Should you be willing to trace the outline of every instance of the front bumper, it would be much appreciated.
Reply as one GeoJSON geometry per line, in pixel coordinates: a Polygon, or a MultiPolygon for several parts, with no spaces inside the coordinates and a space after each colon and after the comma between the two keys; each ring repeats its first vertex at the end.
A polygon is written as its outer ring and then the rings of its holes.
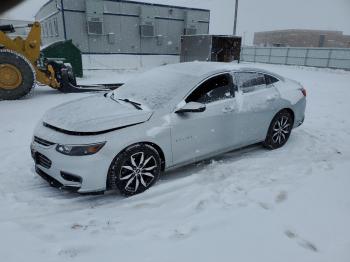
{"type": "Polygon", "coordinates": [[[105,192],[106,188],[106,183],[107,175],[110,163],[104,155],[99,152],[96,154],[88,156],[66,156],[56,151],[57,144],[44,145],[33,140],[31,147],[31,153],[35,163],[36,173],[46,180],[51,186],[72,191],[84,194],[105,192]]]}

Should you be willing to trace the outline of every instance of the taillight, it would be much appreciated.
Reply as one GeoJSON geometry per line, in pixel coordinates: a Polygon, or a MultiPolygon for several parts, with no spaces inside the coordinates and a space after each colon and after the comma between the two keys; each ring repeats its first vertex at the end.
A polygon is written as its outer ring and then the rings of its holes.
{"type": "Polygon", "coordinates": [[[307,92],[305,88],[301,88],[300,90],[302,93],[305,98],[307,96],[307,92]]]}

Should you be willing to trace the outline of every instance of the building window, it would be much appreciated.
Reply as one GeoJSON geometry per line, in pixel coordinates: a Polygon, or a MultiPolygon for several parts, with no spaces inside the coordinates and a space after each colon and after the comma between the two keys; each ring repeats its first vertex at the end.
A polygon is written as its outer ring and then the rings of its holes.
{"type": "Polygon", "coordinates": [[[44,25],[44,33],[45,37],[48,37],[48,25],[46,22],[44,25]]]}
{"type": "Polygon", "coordinates": [[[54,20],[54,26],[55,36],[59,36],[58,24],[57,19],[56,17],[54,20]]]}
{"type": "Polygon", "coordinates": [[[52,23],[50,20],[49,25],[49,35],[51,38],[54,34],[53,33],[52,23]]]}

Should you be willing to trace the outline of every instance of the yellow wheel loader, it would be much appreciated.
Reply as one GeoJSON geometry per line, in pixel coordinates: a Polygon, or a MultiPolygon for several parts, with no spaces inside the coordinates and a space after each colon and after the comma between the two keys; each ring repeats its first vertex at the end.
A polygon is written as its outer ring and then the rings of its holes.
{"type": "Polygon", "coordinates": [[[80,92],[103,91],[114,89],[122,84],[99,85],[89,86],[76,86],[76,80],[72,69],[69,65],[65,64],[61,61],[55,61],[42,57],[40,50],[41,38],[41,26],[39,22],[34,22],[33,24],[22,26],[17,26],[16,28],[23,27],[32,27],[26,39],[19,37],[12,39],[6,34],[15,32],[15,28],[13,25],[4,25],[0,26],[0,100],[14,100],[25,96],[30,92],[37,82],[43,85],[46,85],[65,93],[80,92]]]}

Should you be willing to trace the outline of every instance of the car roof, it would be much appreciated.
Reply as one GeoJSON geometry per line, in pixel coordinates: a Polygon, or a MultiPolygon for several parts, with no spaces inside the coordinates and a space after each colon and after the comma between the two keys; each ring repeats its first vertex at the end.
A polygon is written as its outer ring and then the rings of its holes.
{"type": "Polygon", "coordinates": [[[234,62],[230,63],[218,62],[201,62],[197,61],[195,62],[189,62],[174,64],[166,65],[163,69],[198,78],[203,78],[208,77],[212,75],[227,71],[243,71],[250,72],[248,71],[260,72],[266,74],[272,75],[281,80],[285,79],[281,76],[272,72],[260,68],[250,67],[243,64],[239,64],[234,62]]]}
{"type": "MultiPolygon", "coordinates": [[[[170,64],[152,69],[141,74],[136,77],[129,80],[122,86],[114,91],[116,97],[123,98],[127,98],[148,106],[153,109],[158,108],[166,104],[177,103],[193,89],[204,80],[218,74],[228,72],[241,71],[268,72],[260,69],[253,69],[240,64],[234,63],[204,62],[188,62],[186,63],[170,64]]],[[[275,76],[275,74],[269,72],[269,74],[275,76]]]]}

